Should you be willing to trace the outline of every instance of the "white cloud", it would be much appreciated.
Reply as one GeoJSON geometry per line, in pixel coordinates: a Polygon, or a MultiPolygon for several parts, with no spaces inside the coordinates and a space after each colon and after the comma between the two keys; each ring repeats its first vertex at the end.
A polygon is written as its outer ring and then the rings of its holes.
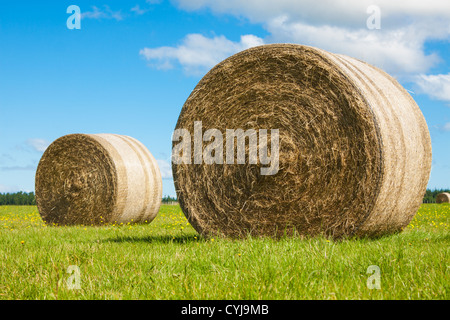
{"type": "Polygon", "coordinates": [[[288,15],[292,21],[302,21],[309,24],[326,24],[338,26],[348,26],[357,27],[358,23],[362,23],[364,28],[367,15],[366,11],[369,6],[374,5],[380,7],[382,16],[388,24],[403,24],[403,21],[399,21],[399,17],[418,18],[439,18],[446,19],[450,18],[450,4],[448,1],[436,0],[398,0],[394,1],[390,0],[323,0],[319,3],[314,0],[248,0],[244,1],[240,0],[175,0],[179,7],[186,10],[193,11],[208,8],[213,12],[223,14],[223,13],[246,17],[252,22],[263,23],[279,16],[288,15]]]}
{"type": "Polygon", "coordinates": [[[108,5],[104,5],[102,10],[97,7],[92,5],[92,11],[89,11],[81,12],[81,18],[96,19],[114,19],[118,21],[123,20],[124,17],[121,11],[113,11],[108,5]]]}
{"type": "Polygon", "coordinates": [[[0,155],[0,164],[11,163],[9,162],[14,162],[16,161],[15,157],[12,156],[12,155],[5,153],[4,153],[0,155]]]}
{"type": "Polygon", "coordinates": [[[44,152],[49,145],[50,144],[47,140],[43,139],[35,138],[31,138],[26,141],[26,144],[30,147],[35,151],[40,152],[44,152]]]}
{"type": "Polygon", "coordinates": [[[419,73],[425,73],[441,59],[435,54],[425,54],[424,49],[424,43],[431,39],[450,39],[450,1],[432,0],[425,1],[419,0],[350,0],[346,1],[324,0],[318,5],[316,1],[308,0],[249,0],[245,1],[237,0],[175,0],[181,9],[192,11],[204,9],[208,9],[217,14],[229,14],[247,19],[251,22],[261,24],[270,34],[264,41],[268,43],[284,42],[305,44],[318,47],[332,52],[346,54],[366,61],[396,75],[419,73]],[[381,18],[381,30],[368,30],[366,22],[370,15],[366,9],[373,4],[380,8],[381,18]]]}
{"type": "Polygon", "coordinates": [[[20,165],[8,166],[2,166],[0,167],[0,171],[34,171],[37,169],[37,165],[33,165],[29,164],[31,165],[18,166],[20,165]]]}
{"type": "Polygon", "coordinates": [[[418,38],[414,30],[410,27],[401,29],[391,30],[346,29],[342,27],[328,26],[317,26],[305,24],[298,22],[289,22],[287,17],[280,17],[268,22],[267,28],[270,33],[269,42],[288,42],[299,43],[325,49],[331,52],[344,54],[361,59],[391,73],[397,74],[424,72],[438,62],[439,58],[434,54],[427,55],[422,51],[423,44],[423,40],[418,38]]]}
{"type": "Polygon", "coordinates": [[[441,130],[448,132],[450,132],[450,122],[448,122],[444,124],[441,128],[441,130]]]}
{"type": "Polygon", "coordinates": [[[130,11],[133,12],[138,15],[141,15],[147,12],[148,10],[145,9],[141,9],[138,3],[137,5],[135,5],[132,9],[131,7],[130,11]]]}
{"type": "Polygon", "coordinates": [[[156,159],[157,162],[161,173],[162,179],[172,179],[172,171],[171,164],[165,160],[160,159],[156,159]]]}
{"type": "MultiPolygon", "coordinates": [[[[445,101],[450,102],[450,73],[447,74],[427,75],[422,74],[414,78],[416,86],[418,87],[418,91],[426,94],[432,98],[445,101]]],[[[446,125],[450,126],[450,124],[446,125]]]]}
{"type": "Polygon", "coordinates": [[[140,50],[140,55],[149,61],[150,65],[160,69],[169,69],[173,68],[175,63],[181,65],[188,74],[200,74],[205,72],[219,62],[231,55],[238,52],[251,47],[264,44],[264,40],[253,35],[242,35],[239,42],[234,42],[223,36],[217,36],[210,38],[204,36],[200,34],[188,34],[182,41],[180,45],[173,47],[145,48],[140,50]]]}
{"type": "Polygon", "coordinates": [[[5,185],[0,184],[0,193],[13,193],[18,191],[21,189],[17,186],[13,186],[5,185]]]}

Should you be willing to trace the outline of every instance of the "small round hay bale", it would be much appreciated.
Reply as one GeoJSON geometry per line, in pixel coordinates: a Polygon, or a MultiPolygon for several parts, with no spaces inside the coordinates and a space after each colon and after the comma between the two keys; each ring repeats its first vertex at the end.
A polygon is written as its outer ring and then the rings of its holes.
{"type": "MultiPolygon", "coordinates": [[[[239,53],[218,64],[203,77],[184,104],[175,129],[185,129],[194,137],[194,122],[200,121],[203,135],[208,129],[216,129],[224,135],[222,149],[226,150],[226,129],[261,130],[279,129],[279,171],[272,175],[262,175],[260,169],[268,167],[259,160],[256,164],[249,161],[249,139],[247,140],[245,164],[227,162],[224,150],[223,163],[198,163],[193,156],[209,151],[212,139],[206,138],[199,148],[192,137],[193,151],[181,162],[173,162],[172,167],[176,190],[181,207],[188,220],[200,234],[239,237],[250,235],[276,237],[293,233],[310,236],[323,235],[337,238],[347,236],[376,236],[399,231],[406,226],[418,210],[428,182],[431,166],[431,143],[427,125],[419,108],[411,97],[397,81],[383,71],[356,59],[311,47],[289,44],[275,44],[255,47],[239,53]]],[[[179,139],[173,141],[174,153],[179,151],[179,139]]]]}
{"type": "Polygon", "coordinates": [[[445,193],[441,193],[437,195],[436,199],[436,203],[440,204],[441,203],[450,203],[450,193],[449,193],[443,192],[445,193]]]}
{"type": "Polygon", "coordinates": [[[67,225],[98,225],[106,223],[151,222],[157,214],[161,203],[162,189],[162,180],[157,162],[145,146],[134,138],[122,135],[108,134],[69,134],[54,141],[43,154],[38,166],[35,179],[36,200],[39,212],[46,224],[67,225]]]}

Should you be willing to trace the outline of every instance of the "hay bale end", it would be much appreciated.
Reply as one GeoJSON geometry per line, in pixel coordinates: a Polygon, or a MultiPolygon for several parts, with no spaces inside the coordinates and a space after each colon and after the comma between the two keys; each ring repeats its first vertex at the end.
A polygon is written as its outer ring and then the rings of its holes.
{"type": "Polygon", "coordinates": [[[440,204],[441,203],[450,203],[450,193],[443,192],[445,193],[441,193],[436,196],[436,203],[440,204]]]}
{"type": "Polygon", "coordinates": [[[151,222],[157,214],[161,203],[162,191],[162,180],[157,162],[145,146],[137,140],[129,136],[110,134],[70,134],[55,140],[45,151],[39,163],[35,178],[36,200],[39,212],[45,222],[50,225],[98,225],[106,223],[151,222]]]}

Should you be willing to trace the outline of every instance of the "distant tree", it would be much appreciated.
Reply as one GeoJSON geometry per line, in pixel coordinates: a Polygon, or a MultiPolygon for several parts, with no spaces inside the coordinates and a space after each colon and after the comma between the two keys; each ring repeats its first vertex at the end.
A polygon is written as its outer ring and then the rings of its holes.
{"type": "MultiPolygon", "coordinates": [[[[20,191],[15,193],[0,193],[0,205],[36,205],[36,201],[34,192],[28,192],[30,193],[20,191]]],[[[450,193],[450,189],[438,189],[430,190],[432,189],[427,189],[424,195],[423,199],[423,203],[436,203],[436,197],[439,193],[446,192],[450,193]]],[[[178,202],[177,198],[167,195],[162,198],[162,203],[178,202]]]]}
{"type": "Polygon", "coordinates": [[[35,195],[34,192],[28,192],[30,193],[19,191],[21,192],[11,193],[0,193],[0,205],[36,205],[35,195]]]}
{"type": "Polygon", "coordinates": [[[166,197],[165,195],[162,199],[162,203],[176,202],[177,200],[177,198],[166,195],[166,197]]]}

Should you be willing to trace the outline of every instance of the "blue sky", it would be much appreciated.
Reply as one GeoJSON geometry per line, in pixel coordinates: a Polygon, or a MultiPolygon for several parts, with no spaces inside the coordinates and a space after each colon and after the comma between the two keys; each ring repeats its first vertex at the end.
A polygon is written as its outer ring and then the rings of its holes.
{"type": "Polygon", "coordinates": [[[35,170],[45,147],[60,136],[71,133],[117,133],[132,136],[144,143],[158,160],[163,177],[164,195],[175,195],[170,166],[171,138],[181,107],[201,77],[215,64],[235,53],[252,46],[265,43],[288,42],[315,46],[332,52],[345,54],[364,60],[381,68],[397,78],[419,105],[428,123],[433,145],[433,164],[429,188],[450,188],[450,2],[434,0],[424,1],[351,0],[346,2],[330,1],[282,0],[278,1],[258,0],[239,1],[235,0],[73,1],[13,1],[0,3],[0,192],[33,191],[35,170]],[[70,4],[81,8],[81,29],[68,30],[66,23],[70,15],[66,11],[70,4]],[[367,20],[372,14],[366,10],[373,3],[380,9],[380,29],[368,29],[367,20]]]}

